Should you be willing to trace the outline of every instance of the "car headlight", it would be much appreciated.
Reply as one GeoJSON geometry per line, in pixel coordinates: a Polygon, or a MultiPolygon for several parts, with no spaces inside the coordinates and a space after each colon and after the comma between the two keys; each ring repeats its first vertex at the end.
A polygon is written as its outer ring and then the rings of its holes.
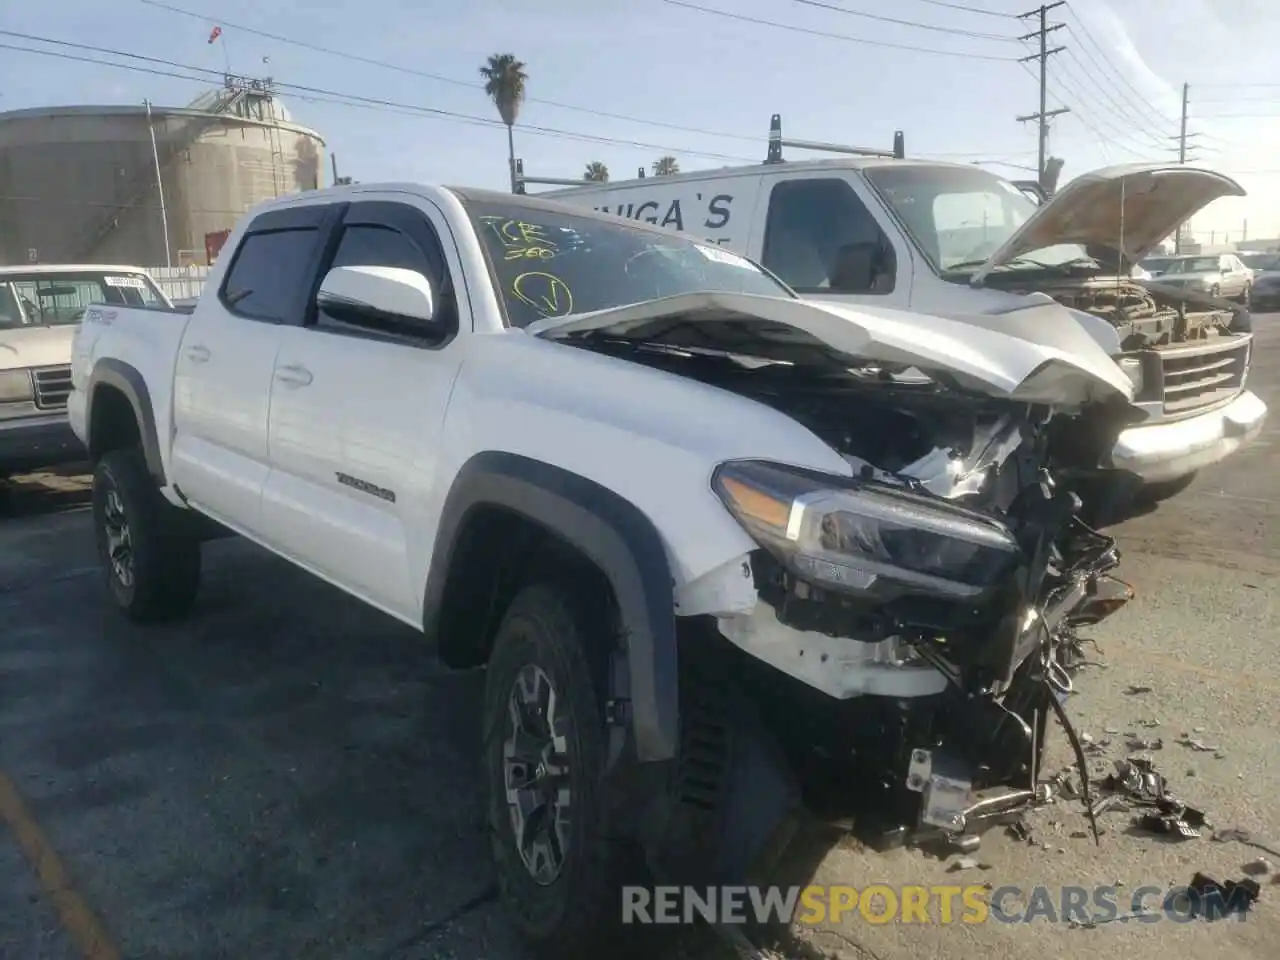
{"type": "Polygon", "coordinates": [[[30,373],[25,369],[0,371],[0,402],[18,402],[31,400],[33,396],[33,389],[30,373]]]}
{"type": "Polygon", "coordinates": [[[735,461],[719,466],[711,483],[719,498],[753,538],[803,580],[835,590],[886,599],[903,594],[922,594],[960,600],[977,598],[1006,577],[1022,560],[1019,545],[1007,527],[993,518],[935,498],[873,481],[828,476],[763,461],[735,461]]]}
{"type": "Polygon", "coordinates": [[[1123,356],[1116,359],[1117,364],[1133,384],[1134,396],[1138,396],[1142,393],[1144,384],[1143,375],[1143,365],[1140,357],[1132,356],[1123,356]]]}

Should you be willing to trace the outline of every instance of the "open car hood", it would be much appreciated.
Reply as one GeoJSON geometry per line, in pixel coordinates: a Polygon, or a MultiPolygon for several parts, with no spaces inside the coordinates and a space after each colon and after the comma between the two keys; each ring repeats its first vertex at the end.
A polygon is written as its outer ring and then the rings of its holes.
{"type": "Polygon", "coordinates": [[[1118,399],[1132,401],[1132,382],[1065,308],[1047,298],[1002,312],[1009,329],[1036,334],[1034,340],[992,328],[1000,318],[983,315],[981,322],[878,308],[854,308],[826,302],[740,294],[707,292],[674,296],[596,312],[540,321],[525,328],[526,333],[549,339],[569,340],[590,335],[722,353],[833,370],[882,364],[918,369],[939,381],[998,398],[1069,408],[1118,399]]]}
{"type": "Polygon", "coordinates": [[[1084,246],[1093,256],[1101,256],[1109,267],[1120,257],[1125,272],[1152,251],[1180,225],[1214,200],[1227,196],[1245,196],[1245,191],[1236,181],[1212,171],[1178,164],[1129,164],[1105,168],[1080,176],[1065,185],[1005,242],[970,278],[970,283],[978,286],[993,268],[1051,245],[1075,243],[1084,246]]]}

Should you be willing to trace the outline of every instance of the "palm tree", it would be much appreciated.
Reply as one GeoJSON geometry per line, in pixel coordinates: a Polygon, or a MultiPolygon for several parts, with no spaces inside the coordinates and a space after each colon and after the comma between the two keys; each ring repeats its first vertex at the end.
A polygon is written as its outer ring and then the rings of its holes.
{"type": "Polygon", "coordinates": [[[665,176],[677,174],[680,172],[678,161],[673,157],[668,155],[660,158],[653,163],[653,172],[655,176],[665,176]]]}
{"type": "Polygon", "coordinates": [[[587,181],[602,182],[607,182],[609,178],[609,172],[607,167],[603,162],[597,161],[592,161],[587,164],[582,178],[587,181]]]}
{"type": "Polygon", "coordinates": [[[527,79],[525,65],[512,54],[495,54],[490,56],[479,72],[485,81],[485,92],[493,101],[508,131],[509,163],[512,191],[516,190],[516,181],[513,130],[520,108],[525,99],[527,79]]]}

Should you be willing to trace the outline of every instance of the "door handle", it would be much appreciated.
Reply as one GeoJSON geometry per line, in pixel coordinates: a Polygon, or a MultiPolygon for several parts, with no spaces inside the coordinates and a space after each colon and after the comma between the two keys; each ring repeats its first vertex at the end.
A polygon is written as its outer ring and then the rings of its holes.
{"type": "Polygon", "coordinates": [[[194,345],[189,347],[186,353],[187,358],[192,362],[197,363],[202,363],[206,362],[210,359],[211,353],[208,348],[202,345],[194,345]]]}
{"type": "Polygon", "coordinates": [[[312,381],[313,377],[310,371],[298,364],[292,364],[279,367],[275,375],[275,379],[284,384],[295,387],[308,386],[312,381]]]}

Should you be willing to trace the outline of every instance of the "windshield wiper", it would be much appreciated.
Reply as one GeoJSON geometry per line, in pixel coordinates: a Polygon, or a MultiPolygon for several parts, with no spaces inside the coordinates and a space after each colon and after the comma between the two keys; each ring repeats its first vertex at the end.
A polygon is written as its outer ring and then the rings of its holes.
{"type": "MultiPolygon", "coordinates": [[[[1092,257],[1081,257],[1059,263],[1047,263],[1027,257],[1015,257],[992,268],[996,270],[1018,266],[1026,266],[1051,271],[1070,270],[1077,267],[1098,267],[1101,265],[1092,257]]],[[[947,267],[945,272],[955,272],[983,266],[988,260],[976,260],[964,261],[947,267]]]]}

